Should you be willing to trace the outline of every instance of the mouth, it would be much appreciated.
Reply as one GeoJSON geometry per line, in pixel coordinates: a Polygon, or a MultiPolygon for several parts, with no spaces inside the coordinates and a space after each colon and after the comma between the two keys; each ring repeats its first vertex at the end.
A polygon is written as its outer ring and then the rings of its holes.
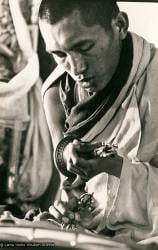
{"type": "Polygon", "coordinates": [[[90,88],[94,86],[94,77],[88,77],[84,78],[81,80],[77,82],[77,83],[81,85],[82,88],[90,88]]]}

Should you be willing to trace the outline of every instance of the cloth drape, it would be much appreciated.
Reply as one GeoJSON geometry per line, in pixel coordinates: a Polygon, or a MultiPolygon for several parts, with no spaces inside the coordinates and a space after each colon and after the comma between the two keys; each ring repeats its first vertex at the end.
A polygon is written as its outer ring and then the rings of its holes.
{"type": "Polygon", "coordinates": [[[37,54],[34,52],[24,69],[12,78],[8,83],[0,82],[0,127],[6,128],[17,129],[15,124],[20,123],[21,125],[20,131],[21,129],[23,131],[27,129],[26,141],[24,147],[24,154],[22,164],[19,171],[18,192],[18,197],[22,200],[33,200],[39,198],[43,194],[47,187],[51,178],[52,174],[52,158],[50,148],[50,141],[49,134],[46,122],[41,99],[41,87],[42,83],[39,77],[39,63],[37,54]]]}
{"type": "Polygon", "coordinates": [[[133,65],[127,81],[120,93],[114,104],[98,123],[94,124],[93,128],[82,138],[83,140],[94,141],[105,141],[108,143],[114,143],[118,145],[118,153],[123,157],[124,161],[120,179],[109,175],[105,173],[99,175],[90,180],[87,184],[87,188],[88,192],[94,192],[95,197],[99,202],[102,209],[102,213],[101,222],[97,229],[98,233],[106,226],[116,231],[116,237],[121,240],[130,239],[138,241],[158,235],[158,200],[157,196],[158,184],[157,180],[158,176],[158,163],[157,159],[158,147],[158,122],[157,118],[158,102],[157,98],[158,84],[158,75],[157,71],[158,63],[158,51],[144,39],[132,33],[133,45],[133,65]]]}

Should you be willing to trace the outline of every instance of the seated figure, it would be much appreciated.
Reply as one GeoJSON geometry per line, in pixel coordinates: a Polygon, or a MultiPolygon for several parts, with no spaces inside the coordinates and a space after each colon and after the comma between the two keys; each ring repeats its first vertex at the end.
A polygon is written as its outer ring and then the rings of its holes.
{"type": "Polygon", "coordinates": [[[158,105],[157,95],[158,91],[158,51],[156,47],[138,35],[128,31],[129,22],[127,14],[119,10],[116,0],[69,0],[65,6],[65,0],[43,0],[40,9],[39,25],[48,51],[54,58],[58,65],[46,81],[43,87],[43,101],[49,127],[55,151],[55,161],[60,172],[68,178],[67,182],[63,181],[63,187],[67,192],[67,197],[63,197],[50,208],[51,213],[61,222],[66,220],[70,222],[70,215],[75,218],[76,212],[70,205],[71,194],[85,185],[84,190],[93,196],[95,206],[91,209],[76,211],[79,213],[76,219],[76,224],[97,233],[107,233],[108,229],[112,231],[115,238],[124,241],[128,239],[138,242],[158,235],[158,198],[157,194],[158,182],[158,121],[157,117],[158,105]],[[103,146],[107,146],[106,151],[110,145],[117,146],[115,157],[108,152],[102,152],[103,146]],[[101,148],[94,149],[98,144],[101,148]],[[76,175],[78,179],[74,182],[76,175]]]}
{"type": "MultiPolygon", "coordinates": [[[[39,74],[39,61],[37,53],[33,46],[32,36],[22,13],[20,6],[20,0],[15,1],[9,0],[0,0],[0,6],[1,10],[0,29],[1,34],[0,39],[0,111],[0,170],[0,182],[2,186],[0,193],[0,204],[5,203],[9,205],[15,204],[20,207],[24,214],[30,206],[35,206],[40,203],[40,199],[47,189],[52,176],[52,158],[50,150],[50,143],[48,131],[42,106],[40,89],[42,84],[39,74]]],[[[35,32],[37,32],[37,27],[34,28],[35,32]]]]}

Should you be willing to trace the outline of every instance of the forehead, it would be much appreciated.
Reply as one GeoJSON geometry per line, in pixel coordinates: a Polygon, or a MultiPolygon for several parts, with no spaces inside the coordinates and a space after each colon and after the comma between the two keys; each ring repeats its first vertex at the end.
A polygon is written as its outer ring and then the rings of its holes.
{"type": "Polygon", "coordinates": [[[47,21],[40,20],[40,23],[39,23],[42,34],[45,41],[47,50],[59,48],[57,49],[60,49],[60,47],[64,49],[69,49],[69,47],[71,47],[75,44],[80,42],[84,40],[93,40],[97,39],[100,34],[101,33],[105,33],[105,31],[103,27],[99,24],[94,24],[90,26],[86,26],[86,25],[82,20],[82,18],[79,11],[75,9],[69,16],[64,18],[60,21],[58,23],[54,24],[53,25],[46,22],[47,21]]]}

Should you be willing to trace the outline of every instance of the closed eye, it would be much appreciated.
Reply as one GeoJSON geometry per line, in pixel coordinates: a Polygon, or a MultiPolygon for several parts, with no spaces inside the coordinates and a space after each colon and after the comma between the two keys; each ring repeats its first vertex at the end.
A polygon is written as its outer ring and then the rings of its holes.
{"type": "Polygon", "coordinates": [[[90,50],[94,45],[93,43],[88,43],[90,42],[86,43],[82,43],[81,41],[81,43],[75,46],[75,50],[79,51],[80,52],[85,52],[90,50]]]}

